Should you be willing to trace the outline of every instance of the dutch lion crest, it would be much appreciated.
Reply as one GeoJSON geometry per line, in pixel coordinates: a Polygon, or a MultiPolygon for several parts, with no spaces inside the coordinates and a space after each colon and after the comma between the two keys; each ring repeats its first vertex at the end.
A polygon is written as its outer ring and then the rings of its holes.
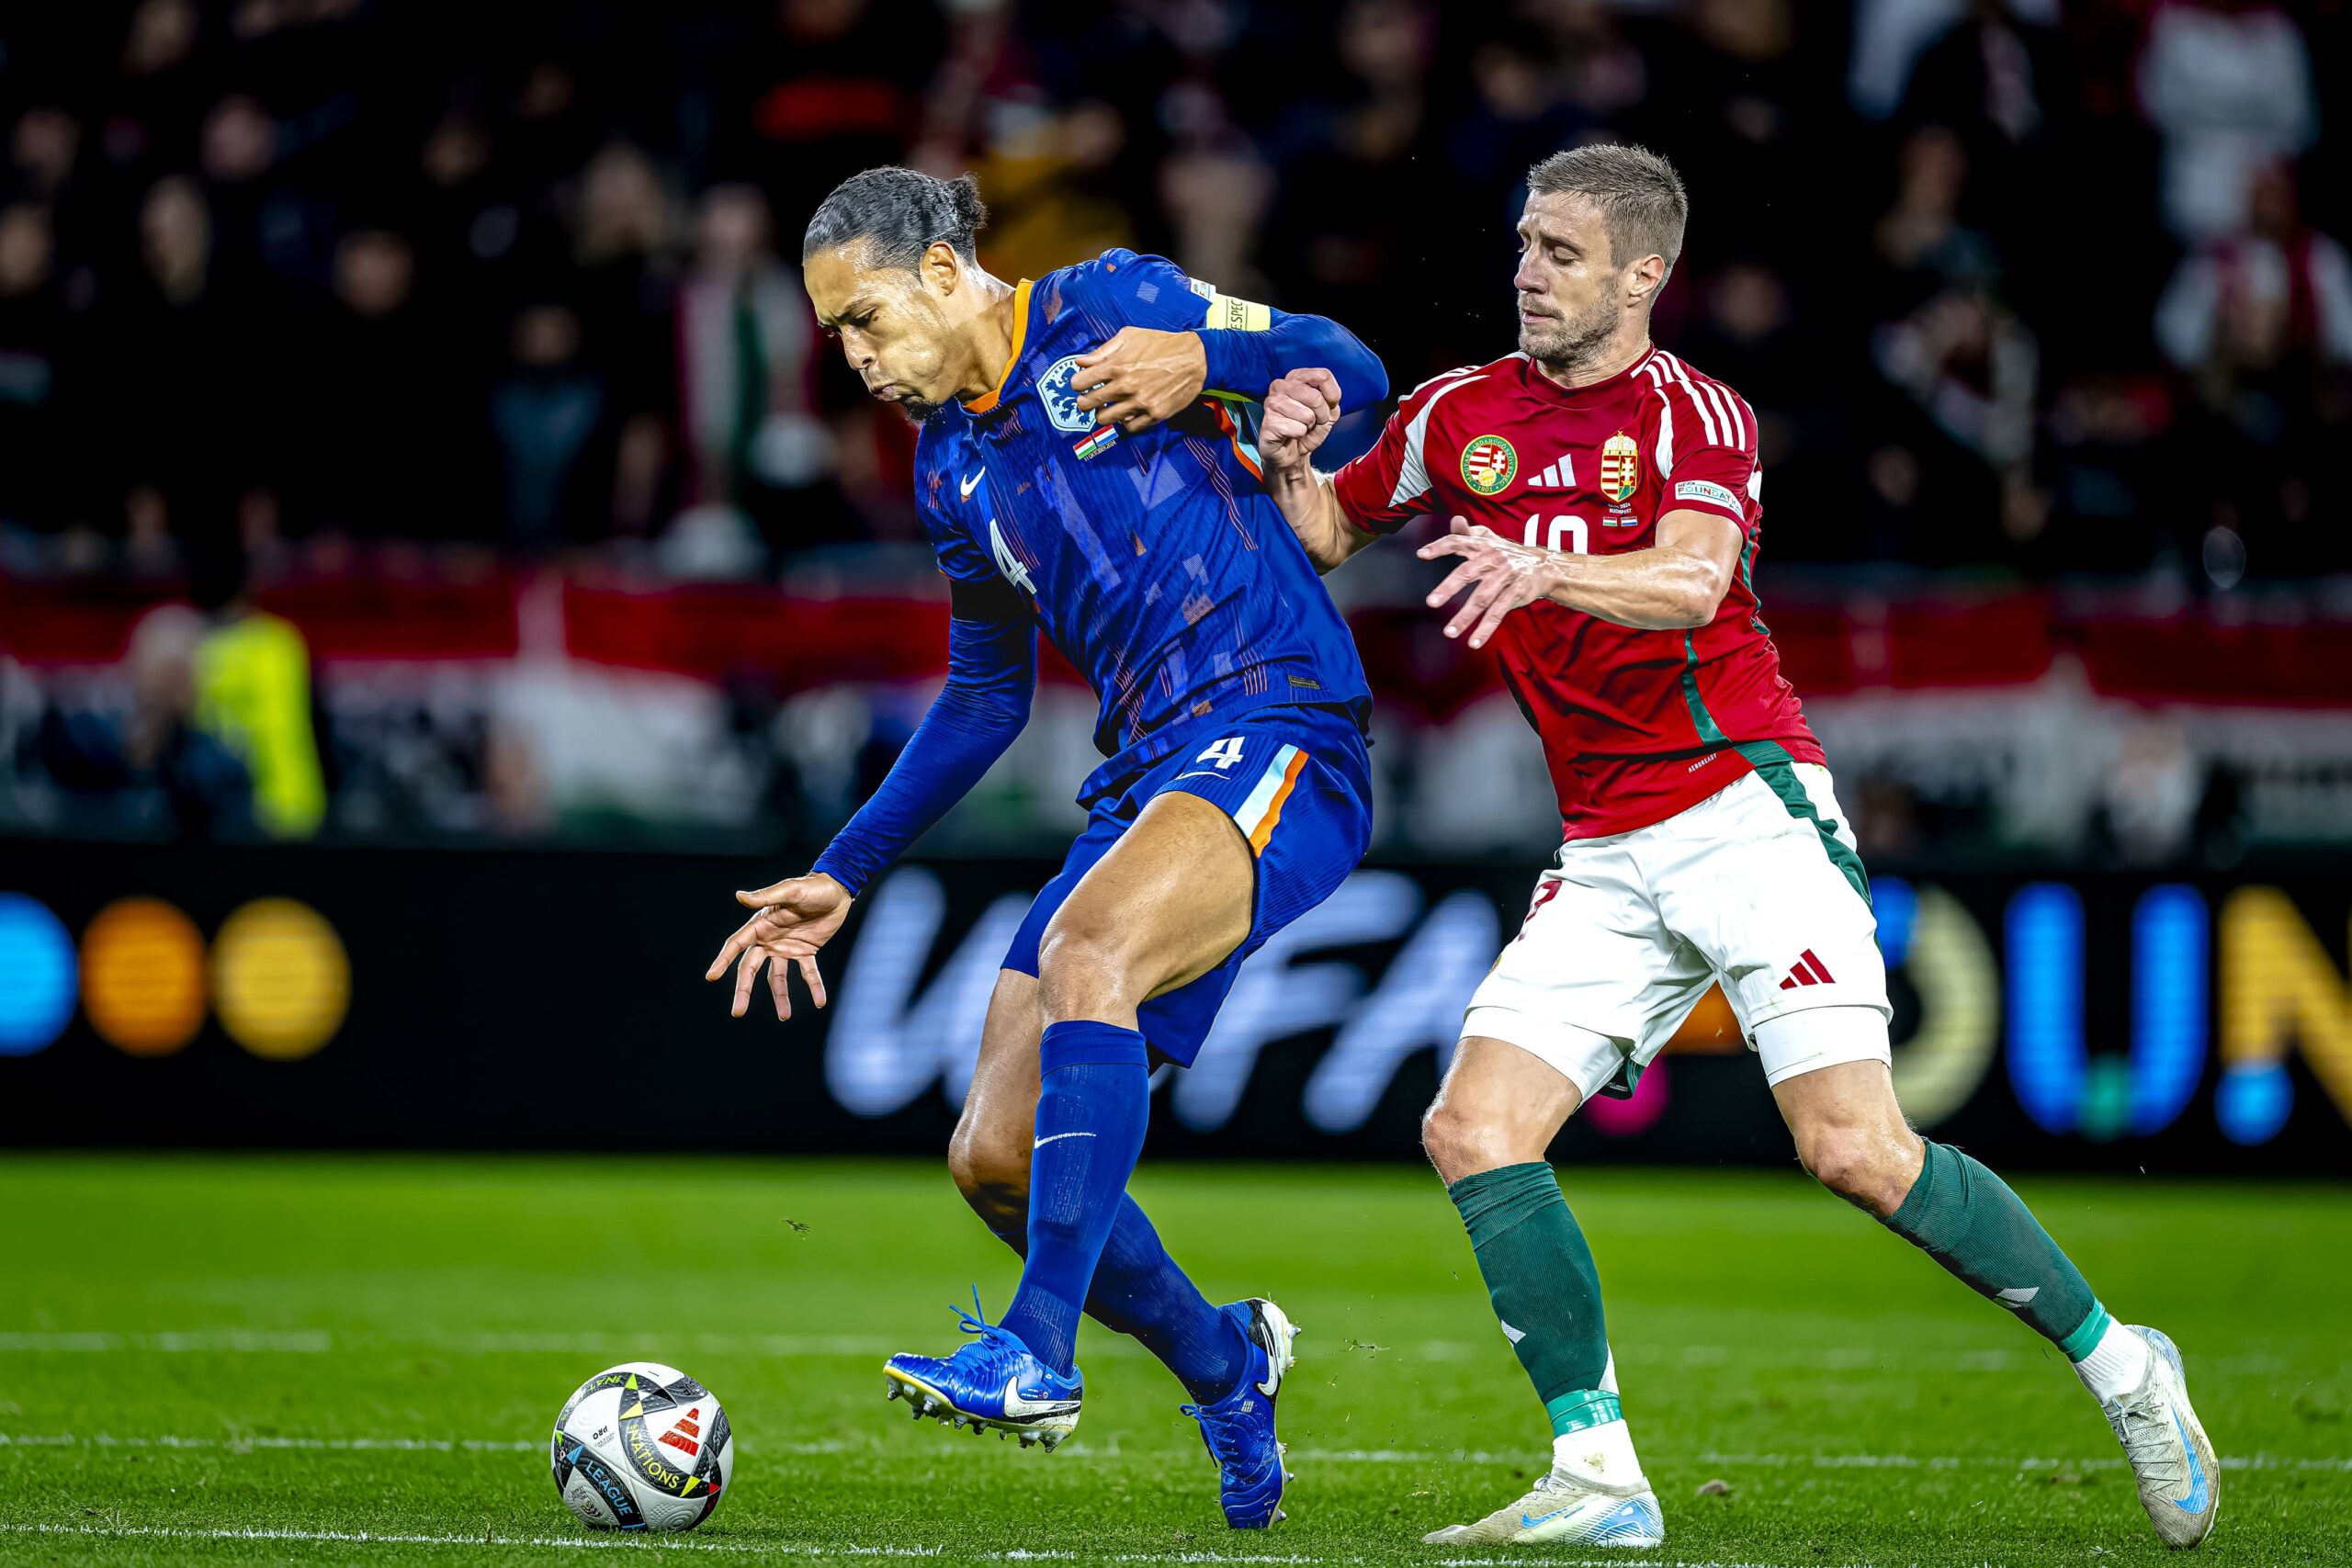
{"type": "Polygon", "coordinates": [[[1040,400],[1049,422],[1057,429],[1069,432],[1081,432],[1091,429],[1095,422],[1091,415],[1079,408],[1077,393],[1071,384],[1080,356],[1072,355],[1057,360],[1038,376],[1035,383],[1040,400]]]}

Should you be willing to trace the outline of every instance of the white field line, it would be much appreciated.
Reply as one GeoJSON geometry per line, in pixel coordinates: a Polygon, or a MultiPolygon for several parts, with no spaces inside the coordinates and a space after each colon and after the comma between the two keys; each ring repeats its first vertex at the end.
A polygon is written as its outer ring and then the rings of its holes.
{"type": "MultiPolygon", "coordinates": [[[[175,1435],[119,1436],[104,1432],[93,1434],[0,1434],[0,1447],[77,1447],[165,1450],[217,1450],[236,1453],[265,1450],[435,1452],[507,1452],[548,1453],[549,1440],[438,1439],[401,1437],[318,1438],[266,1435],[207,1437],[175,1435]]],[[[798,1457],[852,1452],[854,1445],[837,1440],[762,1444],[763,1450],[798,1457]]]]}
{"type": "Polygon", "coordinates": [[[141,1333],[23,1331],[0,1333],[0,1351],[69,1353],[109,1353],[130,1351],[165,1353],[278,1353],[327,1354],[334,1349],[333,1337],[325,1330],[276,1330],[208,1329],[202,1330],[141,1333]]]}
{"type": "MultiPolygon", "coordinates": [[[[558,1354],[602,1357],[635,1355],[648,1345],[660,1345],[664,1355],[695,1354],[790,1358],[880,1358],[911,1348],[907,1337],[815,1334],[681,1333],[667,1328],[597,1333],[440,1331],[364,1332],[203,1328],[155,1332],[0,1330],[0,1353],[227,1353],[347,1354],[394,1346],[424,1348],[450,1354],[558,1354]]],[[[1626,1366],[1740,1367],[1833,1372],[1877,1370],[1905,1373],[2009,1371],[2050,1362],[2057,1352],[2035,1348],[1904,1355],[1850,1347],[1768,1351],[1750,1346],[1696,1343],[1668,1347],[1624,1347],[1617,1359],[1626,1366]]],[[[1444,1362],[1502,1356],[1505,1347],[1498,1341],[1442,1339],[1392,1345],[1313,1341],[1305,1348],[1321,1360],[1350,1357],[1444,1362]]],[[[2352,1361],[2327,1368],[2267,1353],[2196,1358],[2193,1366],[2228,1375],[2345,1375],[2352,1361]]],[[[1110,1337],[1090,1349],[1091,1357],[1142,1358],[1148,1353],[1134,1342],[1110,1337]]]]}
{"type": "MultiPolygon", "coordinates": [[[[1694,1464],[1731,1467],[1812,1467],[1827,1469],[1872,1468],[1942,1470],[1974,1468],[2033,1472],[2121,1469],[2127,1462],[2119,1453],[2081,1460],[2029,1456],[2012,1459],[1991,1455],[1963,1456],[1928,1456],[1883,1453],[1736,1454],[1708,1452],[1694,1456],[1694,1464]]],[[[2302,1457],[2256,1453],[2252,1455],[2221,1455],[2219,1461],[2222,1469],[2234,1471],[2352,1472],[2352,1456],[2302,1457]]]]}
{"type": "MultiPolygon", "coordinates": [[[[546,1452],[546,1440],[442,1439],[391,1436],[348,1437],[120,1435],[103,1433],[0,1434],[0,1447],[70,1447],[245,1451],[546,1452]]],[[[1920,1455],[1895,1453],[1732,1453],[1706,1450],[1690,1458],[1693,1465],[1732,1468],[1779,1468],[1944,1470],[1985,1469],[2030,1472],[2122,1468],[2120,1455],[2083,1458],[1920,1455]]],[[[1339,1449],[1295,1446],[1288,1450],[1293,1461],[1317,1463],[1388,1465],[1444,1464],[1501,1465],[1535,1463],[1543,1457],[1539,1450],[1519,1451],[1339,1449]]],[[[2222,1468],[2233,1471],[2352,1472],[2352,1456],[2290,1456],[2260,1453],[2221,1456],[2222,1468]]],[[[880,1456],[889,1451],[881,1445],[822,1440],[757,1445],[759,1452],[793,1456],[869,1453],[880,1456]]],[[[1128,1449],[1114,1452],[1081,1445],[1068,1449],[1065,1458],[1077,1461],[1192,1456],[1192,1449],[1128,1449]]]]}
{"type": "MultiPolygon", "coordinates": [[[[656,1536],[495,1536],[447,1533],[387,1533],[288,1529],[229,1529],[0,1523],[0,1532],[34,1536],[166,1540],[407,1545],[764,1555],[776,1558],[823,1559],[933,1559],[949,1555],[943,1546],[772,1543],[656,1536]]],[[[1300,1568],[1363,1563],[1363,1556],[1197,1551],[1147,1553],[1015,1550],[1001,1551],[956,1551],[956,1560],[1006,1562],[1077,1562],[1130,1564],[1275,1565],[1300,1568]]],[[[1522,1555],[1512,1557],[1431,1557],[1431,1568],[1525,1568],[1532,1559],[1522,1555]]],[[[1759,1561],[1669,1560],[1644,1557],[1645,1568],[1774,1568],[1759,1561]]],[[[1540,1560],[1548,1568],[1624,1568],[1625,1557],[1572,1558],[1546,1554],[1540,1560]]],[[[1840,1568],[1871,1568],[1866,1562],[1840,1568]]]]}
{"type": "Polygon", "coordinates": [[[484,1452],[547,1452],[548,1443],[516,1440],[435,1439],[411,1438],[306,1438],[270,1436],[196,1437],[175,1435],[118,1437],[105,1432],[84,1436],[65,1432],[61,1434],[0,1434],[0,1447],[77,1447],[179,1450],[224,1450],[233,1452],[266,1450],[484,1452]]]}
{"type": "Polygon", "coordinates": [[[938,1556],[942,1549],[928,1547],[874,1547],[822,1548],[787,1544],[770,1545],[684,1538],[615,1535],[575,1537],[529,1536],[491,1537],[476,1534],[383,1532],[262,1528],[220,1529],[156,1526],[58,1525],[35,1523],[0,1524],[0,1530],[20,1535],[205,1541],[265,1541],[345,1544],[417,1545],[707,1552],[812,1557],[840,1554],[920,1558],[938,1556]]]}

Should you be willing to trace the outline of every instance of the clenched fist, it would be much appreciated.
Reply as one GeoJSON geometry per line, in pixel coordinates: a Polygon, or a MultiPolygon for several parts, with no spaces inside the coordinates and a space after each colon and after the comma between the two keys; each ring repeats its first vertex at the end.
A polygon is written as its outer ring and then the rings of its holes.
{"type": "Polygon", "coordinates": [[[1305,368],[1285,374],[1268,388],[1259,433],[1258,450],[1263,467],[1270,470],[1288,470],[1306,465],[1339,420],[1341,396],[1336,378],[1326,368],[1305,368]]]}

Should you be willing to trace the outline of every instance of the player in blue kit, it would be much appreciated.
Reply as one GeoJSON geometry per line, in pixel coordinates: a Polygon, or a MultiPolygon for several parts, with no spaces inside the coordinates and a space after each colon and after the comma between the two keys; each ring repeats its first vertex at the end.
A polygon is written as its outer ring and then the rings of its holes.
{"type": "Polygon", "coordinates": [[[974,1338],[948,1357],[892,1356],[887,1386],[922,1414],[1054,1446],[1078,1425],[1083,1389],[1072,1351],[1080,1310],[1146,1344],[1182,1380],[1219,1472],[1227,1522],[1254,1529],[1276,1520],[1285,1476],[1272,1412],[1295,1328],[1262,1298],[1212,1307],[1171,1259],[1125,1188],[1144,1142],[1153,1060],[1191,1063],[1246,955],[1340,885],[1369,842],[1368,689],[1350,635],[1293,532],[1261,489],[1250,439],[1254,399],[1288,369],[1330,367],[1346,410],[1386,397],[1378,360],[1333,322],[1227,298],[1163,259],[1120,250],[1011,286],[978,267],[973,237],[984,216],[974,184],[885,167],[846,180],[816,211],[803,243],[804,280],[818,314],[869,390],[920,421],[915,499],[953,597],[947,682],[879,789],[805,874],[737,898],[756,912],[727,941],[708,977],[735,966],[734,1012],[741,1016],[763,966],[779,1019],[789,1015],[788,968],[824,1003],[815,955],[878,872],[970,788],[1026,724],[1040,627],[1085,675],[1101,703],[1095,742],[1107,760],[1080,788],[1089,823],[1024,920],[1002,964],[950,1164],[967,1201],[1026,1260],[1018,1292],[999,1325],[964,1315],[974,1338]]]}

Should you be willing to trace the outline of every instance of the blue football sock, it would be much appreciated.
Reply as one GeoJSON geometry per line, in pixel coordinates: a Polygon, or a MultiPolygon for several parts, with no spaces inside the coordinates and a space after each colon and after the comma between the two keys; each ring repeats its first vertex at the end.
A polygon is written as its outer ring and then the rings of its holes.
{"type": "MultiPolygon", "coordinates": [[[[1099,1260],[1084,1311],[1097,1322],[1144,1345],[1179,1378],[1194,1402],[1214,1404],[1238,1386],[1248,1369],[1248,1343],[1239,1325],[1210,1303],[1167,1252],[1149,1220],[1131,1197],[1125,1197],[1099,1260]]],[[[993,1232],[1017,1253],[1026,1255],[1026,1227],[1014,1224],[993,1232]]]]}
{"type": "Polygon", "coordinates": [[[1065,1376],[1072,1370],[1076,1326],[1143,1145],[1149,1106],[1148,1051],[1137,1031],[1090,1020],[1047,1025],[1040,1045],[1041,1084],[1032,1163],[1027,1247],[1022,1283],[1001,1323],[1039,1359],[1065,1376]]]}
{"type": "Polygon", "coordinates": [[[1145,1213],[1129,1198],[1125,1200],[1097,1268],[1088,1310],[1102,1322],[1134,1337],[1169,1367],[1196,1403],[1213,1404],[1238,1387],[1248,1369],[1248,1342],[1236,1322],[1212,1306],[1168,1253],[1145,1213]]]}

